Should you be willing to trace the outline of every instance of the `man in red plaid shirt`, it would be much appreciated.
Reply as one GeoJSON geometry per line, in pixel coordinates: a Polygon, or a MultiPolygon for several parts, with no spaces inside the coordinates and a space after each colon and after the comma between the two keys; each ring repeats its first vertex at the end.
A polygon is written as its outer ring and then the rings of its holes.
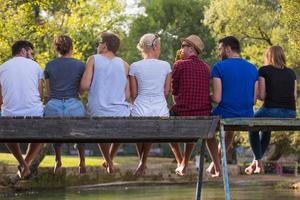
{"type": "MultiPolygon", "coordinates": [[[[211,111],[210,94],[210,88],[209,84],[210,80],[210,73],[209,66],[198,57],[202,51],[204,47],[202,40],[196,35],[192,35],[182,40],[182,46],[181,44],[180,54],[181,60],[175,62],[173,67],[172,78],[173,78],[172,85],[172,92],[174,101],[174,105],[171,109],[171,115],[176,116],[206,116],[210,115],[211,111]]],[[[177,163],[177,168],[175,171],[178,176],[183,176],[186,170],[195,143],[185,143],[185,152],[181,154],[180,148],[178,143],[171,143],[171,148],[175,156],[177,163]]]]}

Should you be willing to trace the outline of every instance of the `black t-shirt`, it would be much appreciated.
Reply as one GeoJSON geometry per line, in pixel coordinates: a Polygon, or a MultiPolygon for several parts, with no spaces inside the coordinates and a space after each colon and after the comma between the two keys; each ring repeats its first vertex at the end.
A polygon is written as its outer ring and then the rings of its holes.
{"type": "Polygon", "coordinates": [[[259,69],[259,76],[264,78],[265,79],[266,91],[266,96],[263,107],[274,108],[283,108],[287,109],[296,110],[296,106],[294,92],[295,83],[296,77],[295,72],[291,69],[286,67],[282,69],[273,67],[274,66],[269,65],[268,66],[264,66],[259,69]]]}

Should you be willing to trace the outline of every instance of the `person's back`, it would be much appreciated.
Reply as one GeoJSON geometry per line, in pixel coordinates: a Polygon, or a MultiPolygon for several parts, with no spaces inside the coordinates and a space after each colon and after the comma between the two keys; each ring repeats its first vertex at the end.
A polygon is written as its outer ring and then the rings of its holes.
{"type": "Polygon", "coordinates": [[[259,69],[259,76],[263,77],[265,79],[266,91],[266,96],[264,100],[264,105],[262,106],[269,108],[283,108],[287,109],[296,110],[295,95],[294,96],[295,87],[295,83],[296,77],[295,72],[291,69],[287,67],[281,68],[275,67],[271,65],[267,65],[262,67],[259,69]]]}
{"type": "Polygon", "coordinates": [[[165,89],[165,83],[167,76],[171,73],[171,69],[170,65],[165,61],[159,60],[154,58],[152,59],[145,59],[135,62],[130,67],[129,75],[134,76],[137,82],[138,88],[138,93],[136,98],[134,102],[134,107],[131,114],[134,116],[169,116],[169,111],[167,105],[165,94],[164,95],[165,89]]]}
{"type": "Polygon", "coordinates": [[[127,104],[125,94],[125,90],[127,83],[127,77],[126,77],[124,61],[120,57],[115,57],[111,59],[105,57],[99,54],[93,56],[94,60],[94,68],[93,77],[91,85],[89,92],[88,101],[88,113],[92,116],[129,116],[130,112],[128,102],[127,104]]]}
{"type": "MultiPolygon", "coordinates": [[[[33,55],[34,47],[32,43],[26,40],[19,40],[14,43],[11,48],[12,52],[12,58],[0,66],[0,83],[1,87],[0,98],[0,102],[2,109],[1,116],[35,116],[39,117],[43,116],[43,107],[41,99],[42,97],[42,83],[43,73],[40,67],[33,59],[33,55]]],[[[21,178],[25,178],[31,175],[29,167],[36,156],[43,147],[43,144],[39,143],[29,143],[28,146],[25,157],[23,157],[22,152],[18,143],[5,143],[8,149],[19,163],[17,175],[21,178]]],[[[10,134],[14,134],[12,131],[10,134]]]]}
{"type": "Polygon", "coordinates": [[[1,111],[3,116],[43,116],[43,107],[41,99],[39,92],[38,83],[43,77],[43,73],[41,69],[38,64],[34,61],[30,59],[22,57],[14,57],[6,62],[1,66],[0,75],[0,80],[2,92],[3,99],[3,103],[1,111]]]}
{"type": "Polygon", "coordinates": [[[254,95],[255,87],[255,83],[258,78],[258,73],[256,67],[252,64],[245,60],[241,58],[228,58],[215,64],[212,72],[212,76],[215,77],[220,78],[222,83],[222,96],[221,101],[215,110],[213,111],[214,115],[220,115],[225,118],[230,117],[249,117],[253,116],[254,95]]]}
{"type": "Polygon", "coordinates": [[[51,61],[46,64],[45,74],[45,78],[50,80],[50,89],[51,87],[49,98],[50,99],[54,98],[55,99],[79,98],[78,93],[79,95],[79,90],[80,82],[84,69],[85,64],[77,59],[64,57],[60,57],[51,61]]]}
{"type": "Polygon", "coordinates": [[[210,71],[208,65],[196,56],[192,56],[182,60],[177,61],[174,65],[173,74],[173,93],[176,104],[172,107],[172,111],[173,111],[178,115],[183,116],[187,115],[192,116],[210,115],[211,110],[210,95],[210,71]]]}

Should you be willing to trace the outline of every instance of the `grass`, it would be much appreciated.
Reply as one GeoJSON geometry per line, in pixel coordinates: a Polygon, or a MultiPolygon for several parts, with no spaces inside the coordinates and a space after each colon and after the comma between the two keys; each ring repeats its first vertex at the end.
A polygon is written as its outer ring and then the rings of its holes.
{"type": "MultiPolygon", "coordinates": [[[[115,162],[116,165],[121,165],[136,166],[138,163],[138,158],[134,156],[117,156],[114,162],[115,162]]],[[[79,159],[78,156],[74,156],[64,155],[62,158],[63,166],[66,167],[77,167],[79,163],[79,159]]],[[[0,162],[5,163],[3,164],[17,165],[17,161],[11,154],[7,153],[0,153],[0,162]]],[[[86,165],[89,166],[100,166],[103,162],[103,158],[100,156],[87,156],[86,159],[86,165]]],[[[40,166],[43,167],[52,167],[54,166],[55,156],[53,155],[47,155],[42,162],[40,166]]],[[[164,162],[171,162],[172,159],[168,158],[150,157],[149,159],[149,163],[156,163],[156,164],[164,162]]]]}

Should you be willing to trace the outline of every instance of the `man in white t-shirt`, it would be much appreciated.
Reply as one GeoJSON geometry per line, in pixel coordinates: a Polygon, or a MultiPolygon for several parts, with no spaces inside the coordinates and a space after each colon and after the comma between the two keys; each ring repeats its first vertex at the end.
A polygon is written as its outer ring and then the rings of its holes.
{"type": "MultiPolygon", "coordinates": [[[[13,57],[0,66],[0,93],[1,113],[2,116],[43,116],[42,91],[42,86],[43,72],[39,65],[34,61],[32,56],[33,52],[33,46],[29,41],[21,40],[14,43],[12,47],[12,55],[13,57]]],[[[27,178],[30,174],[29,167],[32,161],[42,147],[42,144],[38,143],[29,143],[28,150],[25,159],[23,157],[18,143],[7,143],[6,145],[11,152],[18,161],[19,162],[18,171],[19,178],[27,178]]]]}

